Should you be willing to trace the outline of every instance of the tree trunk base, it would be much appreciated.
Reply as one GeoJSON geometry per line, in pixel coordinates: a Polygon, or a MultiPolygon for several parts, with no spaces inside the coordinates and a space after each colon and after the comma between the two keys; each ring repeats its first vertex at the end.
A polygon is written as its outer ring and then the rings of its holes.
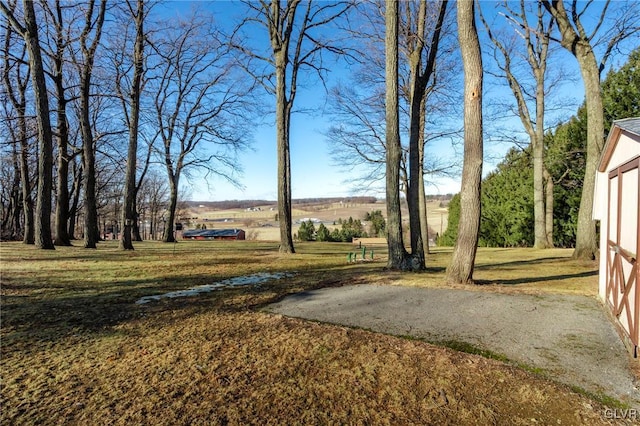
{"type": "Polygon", "coordinates": [[[597,254],[597,250],[589,249],[591,248],[580,249],[576,248],[573,253],[572,255],[572,259],[592,261],[596,259],[597,254]]]}
{"type": "Polygon", "coordinates": [[[291,247],[284,245],[280,245],[279,248],[279,253],[288,254],[295,254],[295,249],[292,247],[291,247]]]}
{"type": "Polygon", "coordinates": [[[406,272],[419,272],[427,270],[424,265],[424,259],[422,256],[406,254],[401,260],[395,261],[390,260],[385,269],[390,270],[406,272]]]}

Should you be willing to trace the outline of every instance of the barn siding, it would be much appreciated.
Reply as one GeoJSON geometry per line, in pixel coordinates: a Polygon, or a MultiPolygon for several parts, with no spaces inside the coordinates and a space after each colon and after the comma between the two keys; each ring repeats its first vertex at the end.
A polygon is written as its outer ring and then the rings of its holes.
{"type": "Polygon", "coordinates": [[[638,168],[640,161],[640,118],[615,121],[613,125],[603,151],[596,177],[596,187],[594,199],[593,218],[600,221],[599,295],[615,317],[620,328],[629,339],[635,354],[640,340],[640,281],[640,271],[634,267],[640,246],[640,219],[639,215],[640,189],[640,172],[638,168]]]}

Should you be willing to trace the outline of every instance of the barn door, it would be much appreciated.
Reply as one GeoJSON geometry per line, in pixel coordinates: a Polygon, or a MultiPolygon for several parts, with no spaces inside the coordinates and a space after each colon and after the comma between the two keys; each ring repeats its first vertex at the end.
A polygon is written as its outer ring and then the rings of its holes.
{"type": "Polygon", "coordinates": [[[609,192],[608,229],[600,232],[607,232],[608,249],[607,254],[607,275],[606,298],[613,313],[618,320],[620,325],[631,341],[635,349],[633,355],[637,357],[640,338],[640,292],[638,288],[640,280],[640,273],[637,262],[637,256],[640,249],[640,240],[639,236],[640,222],[638,203],[640,198],[640,176],[639,172],[640,156],[609,172],[609,192]]]}

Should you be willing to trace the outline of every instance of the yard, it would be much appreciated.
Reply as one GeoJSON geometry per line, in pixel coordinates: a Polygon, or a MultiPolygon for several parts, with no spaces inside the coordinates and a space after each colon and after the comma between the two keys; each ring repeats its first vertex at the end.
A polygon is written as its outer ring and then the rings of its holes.
{"type": "MultiPolygon", "coordinates": [[[[427,274],[401,274],[383,271],[386,259],[382,249],[373,262],[346,264],[346,255],[353,247],[349,244],[298,243],[298,255],[279,256],[276,242],[211,242],[137,243],[135,252],[119,252],[116,242],[101,242],[97,250],[61,246],[54,251],[39,251],[18,243],[2,243],[0,250],[2,269],[2,327],[1,332],[2,424],[400,424],[609,424],[603,402],[615,405],[615,400],[596,400],[589,395],[501,361],[416,340],[378,334],[368,331],[299,320],[262,312],[259,307],[295,292],[321,287],[373,282],[387,285],[440,286],[450,251],[440,249],[429,257],[427,274]],[[135,304],[138,299],[259,273],[288,273],[285,277],[252,285],[227,287],[193,296],[135,304]]],[[[478,256],[478,291],[521,292],[552,292],[597,295],[597,264],[572,261],[568,250],[480,249],[478,256]]]]}

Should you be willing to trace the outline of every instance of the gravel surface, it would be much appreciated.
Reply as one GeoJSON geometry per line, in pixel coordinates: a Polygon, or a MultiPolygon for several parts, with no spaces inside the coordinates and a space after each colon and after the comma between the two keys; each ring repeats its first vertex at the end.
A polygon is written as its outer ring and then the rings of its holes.
{"type": "Polygon", "coordinates": [[[322,289],[295,294],[267,307],[268,311],[290,316],[368,329],[373,331],[396,335],[408,335],[434,342],[455,341],[469,343],[479,348],[505,355],[510,360],[544,370],[550,378],[594,392],[609,395],[640,409],[640,390],[629,367],[630,357],[603,307],[597,300],[583,296],[502,294],[448,289],[416,288],[395,286],[356,285],[322,289]]]}

